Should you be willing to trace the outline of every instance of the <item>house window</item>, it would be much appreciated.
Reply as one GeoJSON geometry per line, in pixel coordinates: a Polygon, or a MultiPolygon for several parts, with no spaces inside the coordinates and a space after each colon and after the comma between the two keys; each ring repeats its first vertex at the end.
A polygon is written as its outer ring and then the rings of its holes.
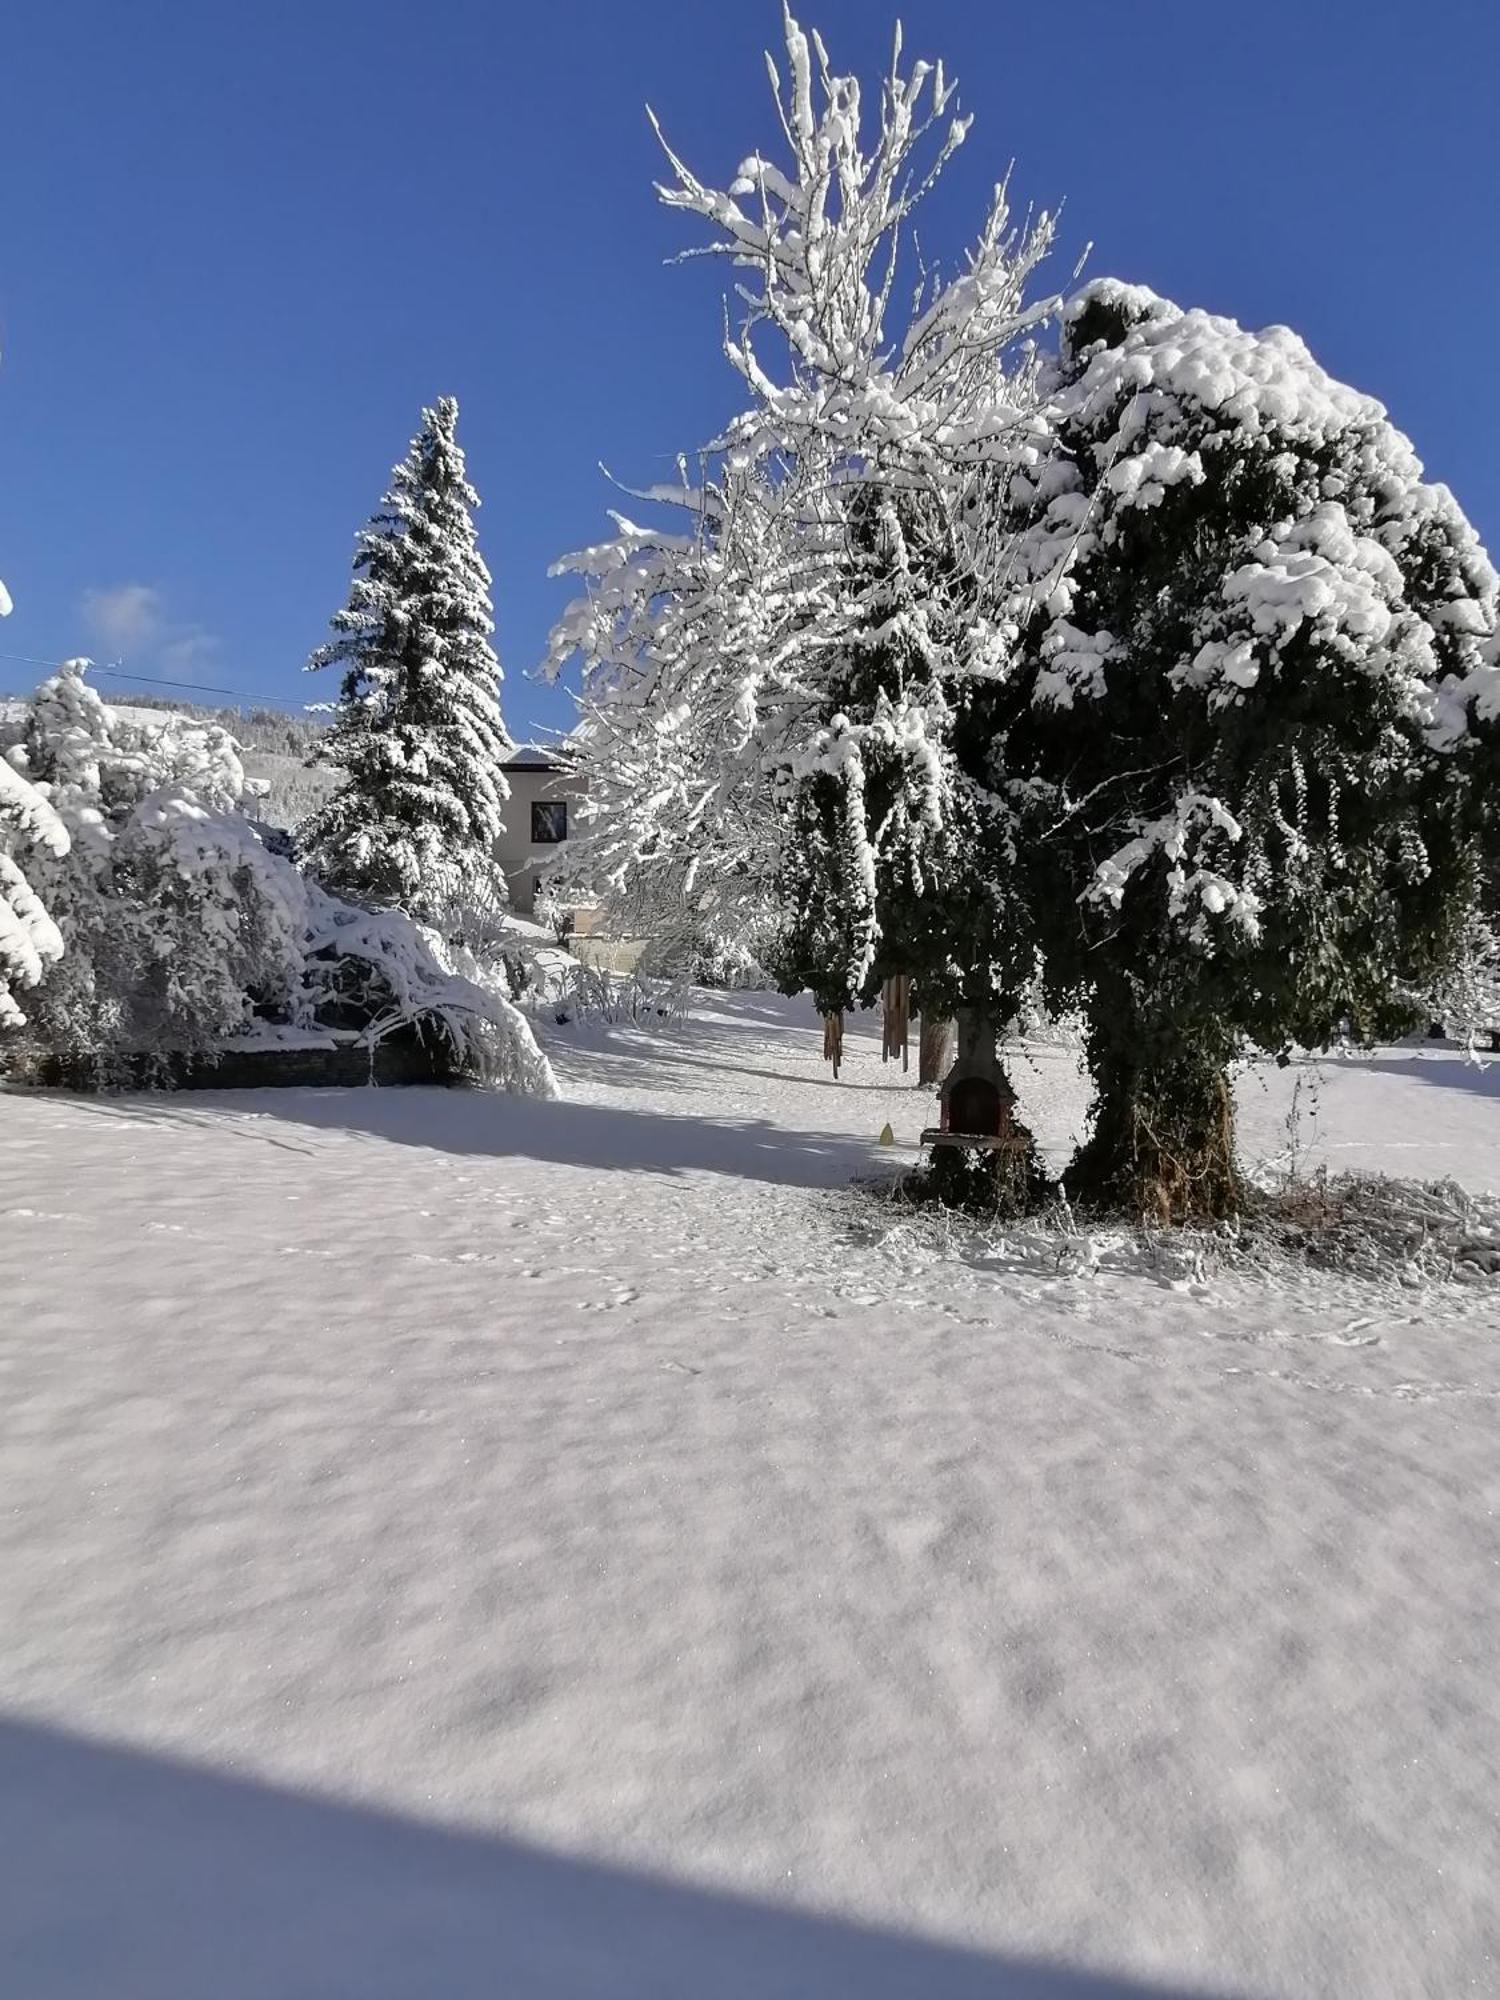
{"type": "Polygon", "coordinates": [[[531,840],[533,845],[557,844],[567,840],[567,802],[560,801],[534,801],[531,805],[531,840]]]}

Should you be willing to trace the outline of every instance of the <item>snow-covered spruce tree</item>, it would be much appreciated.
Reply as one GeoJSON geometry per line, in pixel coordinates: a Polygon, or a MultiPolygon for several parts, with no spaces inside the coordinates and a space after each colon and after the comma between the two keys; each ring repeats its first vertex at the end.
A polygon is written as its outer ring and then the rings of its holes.
{"type": "Polygon", "coordinates": [[[1049,403],[1055,443],[1045,463],[1011,488],[1030,524],[1016,611],[1021,647],[1000,725],[1007,782],[1027,821],[1028,898],[1043,930],[1048,984],[1056,1002],[1082,1001],[1096,1098],[1092,1132],[1070,1176],[1080,1195],[1165,1220],[1224,1215],[1238,1204],[1228,1067],[1248,1043],[1271,1052],[1328,1042],[1345,1019],[1364,1037],[1409,1026],[1407,992],[1428,985],[1463,937],[1493,832],[1494,752],[1500,713],[1495,574],[1447,489],[1426,484],[1412,448],[1376,403],[1330,379],[1287,328],[1256,332],[1105,281],[1070,302],[1049,403]]]}
{"type": "Polygon", "coordinates": [[[343,773],[335,792],[302,822],[296,838],[305,864],[337,893],[368,903],[398,907],[422,923],[463,930],[462,911],[471,900],[503,897],[503,879],[493,856],[508,788],[501,766],[513,747],[500,714],[489,573],[478,551],[472,511],[479,503],[456,438],[458,403],[447,397],[428,410],[377,514],[358,536],[350,600],[332,621],[336,637],[313,654],[309,669],[343,668],[343,682],[331,726],[315,751],[317,759],[343,773]]]}
{"type": "Polygon", "coordinates": [[[1007,570],[997,509],[978,504],[1036,419],[1035,360],[1027,340],[1052,307],[1026,304],[1027,285],[1052,236],[1049,220],[1016,232],[1000,187],[964,267],[950,280],[903,262],[913,212],[969,131],[940,64],[902,70],[899,35],[873,143],[864,138],[859,81],[832,72],[823,46],[786,15],[787,84],[771,69],[788,166],[753,153],[723,190],[705,184],[668,148],[674,181],[659,192],[715,231],[708,249],[735,267],[743,315],[727,346],[751,402],[676,486],[641,496],[680,510],[679,531],[657,531],[616,517],[617,538],[564,563],[591,584],[554,633],[553,663],[581,653],[597,756],[595,856],[618,891],[649,870],[757,900],[780,898],[789,926],[780,957],[784,984],[808,984],[825,1007],[870,997],[886,965],[1003,1012],[1010,967],[985,954],[999,926],[974,923],[976,830],[1003,852],[1009,798],[987,780],[976,790],[962,774],[952,733],[966,730],[955,681],[996,671],[999,634],[986,610],[1007,570]]]}

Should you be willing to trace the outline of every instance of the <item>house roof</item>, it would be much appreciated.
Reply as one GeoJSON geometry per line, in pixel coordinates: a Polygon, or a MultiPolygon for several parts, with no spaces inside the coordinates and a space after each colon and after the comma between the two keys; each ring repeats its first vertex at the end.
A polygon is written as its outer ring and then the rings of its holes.
{"type": "Polygon", "coordinates": [[[548,772],[565,772],[574,769],[577,760],[560,746],[529,744],[517,745],[501,767],[508,770],[528,770],[548,772]]]}

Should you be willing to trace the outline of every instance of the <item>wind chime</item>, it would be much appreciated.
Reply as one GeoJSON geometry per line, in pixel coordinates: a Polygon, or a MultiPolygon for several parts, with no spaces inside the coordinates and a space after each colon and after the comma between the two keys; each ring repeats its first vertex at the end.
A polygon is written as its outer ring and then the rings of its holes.
{"type": "Polygon", "coordinates": [[[834,1079],[838,1078],[843,1052],[843,1012],[837,1011],[823,1014],[824,1037],[823,1042],[823,1058],[832,1064],[834,1079]]]}
{"type": "Polygon", "coordinates": [[[882,1040],[882,1062],[892,1060],[899,1055],[904,1072],[909,1068],[909,1039],[911,980],[909,975],[897,974],[885,980],[882,990],[883,1025],[882,1040]]]}

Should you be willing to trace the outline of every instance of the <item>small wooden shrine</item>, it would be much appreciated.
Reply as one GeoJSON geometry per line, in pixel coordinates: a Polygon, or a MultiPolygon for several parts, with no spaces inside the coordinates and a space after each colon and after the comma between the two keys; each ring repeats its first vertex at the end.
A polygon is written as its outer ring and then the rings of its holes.
{"type": "Polygon", "coordinates": [[[984,1151],[1025,1153],[1032,1145],[1031,1136],[1015,1117],[1016,1095],[1004,1073],[992,1038],[969,1036],[960,1031],[958,1057],[939,1087],[939,1125],[921,1132],[921,1145],[936,1147],[958,1147],[984,1151]]]}

